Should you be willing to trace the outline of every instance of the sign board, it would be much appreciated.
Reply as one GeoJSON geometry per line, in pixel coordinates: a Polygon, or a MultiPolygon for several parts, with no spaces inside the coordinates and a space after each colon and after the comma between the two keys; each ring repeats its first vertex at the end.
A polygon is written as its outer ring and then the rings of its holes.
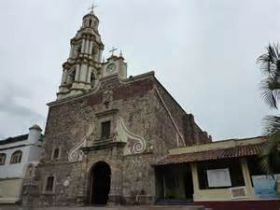
{"type": "Polygon", "coordinates": [[[233,184],[231,184],[231,180],[229,170],[228,168],[223,168],[225,169],[221,169],[207,170],[207,174],[208,186],[211,187],[229,187],[233,184]]]}
{"type": "Polygon", "coordinates": [[[243,186],[239,187],[235,187],[229,188],[229,190],[231,194],[231,196],[233,199],[246,198],[247,196],[246,188],[243,186]]]}
{"type": "Polygon", "coordinates": [[[280,196],[280,174],[276,174],[272,176],[270,175],[260,175],[252,176],[252,180],[254,187],[255,192],[258,197],[261,198],[278,198],[279,200],[280,196]]]}

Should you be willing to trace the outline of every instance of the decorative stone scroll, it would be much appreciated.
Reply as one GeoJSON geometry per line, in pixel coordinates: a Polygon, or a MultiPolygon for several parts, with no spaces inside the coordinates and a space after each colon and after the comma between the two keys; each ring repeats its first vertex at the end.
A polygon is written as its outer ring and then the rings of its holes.
{"type": "Polygon", "coordinates": [[[123,119],[121,118],[119,118],[117,122],[116,132],[115,141],[124,142],[126,142],[127,143],[124,149],[124,155],[137,154],[145,152],[147,146],[146,144],[146,140],[142,137],[129,131],[127,127],[126,127],[123,119]]]}
{"type": "Polygon", "coordinates": [[[87,140],[87,139],[92,133],[94,129],[94,127],[93,126],[89,126],[87,133],[82,140],[71,149],[68,155],[68,160],[71,162],[78,161],[82,161],[84,156],[84,154],[82,150],[81,149],[81,148],[86,146],[87,140]]]}
{"type": "Polygon", "coordinates": [[[86,146],[86,138],[84,138],[81,142],[73,147],[70,151],[68,155],[68,160],[71,162],[78,161],[82,161],[84,154],[80,149],[82,147],[86,146]]]}
{"type": "Polygon", "coordinates": [[[104,104],[107,103],[111,102],[113,99],[113,91],[111,90],[107,90],[103,92],[103,94],[102,99],[104,104]]]}

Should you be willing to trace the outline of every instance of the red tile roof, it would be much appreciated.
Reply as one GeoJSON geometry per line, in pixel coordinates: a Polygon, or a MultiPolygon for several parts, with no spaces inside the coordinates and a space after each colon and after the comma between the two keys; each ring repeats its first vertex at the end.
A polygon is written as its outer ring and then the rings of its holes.
{"type": "Polygon", "coordinates": [[[239,146],[234,147],[225,149],[220,149],[204,151],[199,152],[187,153],[175,155],[169,155],[164,158],[156,163],[156,164],[153,165],[164,165],[182,163],[196,162],[209,160],[226,159],[242,157],[249,156],[257,155],[261,154],[262,150],[264,146],[264,143],[256,144],[255,144],[239,146]]]}

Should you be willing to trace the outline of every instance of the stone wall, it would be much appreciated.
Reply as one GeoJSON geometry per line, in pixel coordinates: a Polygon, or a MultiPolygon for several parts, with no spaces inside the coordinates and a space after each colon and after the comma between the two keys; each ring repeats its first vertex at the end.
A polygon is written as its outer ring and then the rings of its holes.
{"type": "Polygon", "coordinates": [[[113,204],[119,203],[124,204],[153,203],[155,196],[155,176],[152,164],[167,154],[168,149],[177,147],[184,144],[184,111],[162,86],[158,84],[153,73],[148,73],[141,76],[133,77],[121,82],[116,75],[102,79],[97,89],[78,97],[57,101],[50,104],[46,128],[44,146],[44,154],[36,175],[36,185],[39,195],[31,201],[36,205],[44,206],[61,205],[86,205],[90,202],[92,169],[96,163],[102,161],[107,163],[111,170],[111,185],[109,197],[109,202],[113,204]],[[111,124],[111,132],[108,140],[101,139],[101,123],[109,120],[111,124]],[[48,176],[54,176],[56,185],[53,192],[45,192],[46,180],[48,176]],[[53,160],[53,152],[55,148],[60,148],[59,158],[53,160]]]}
{"type": "Polygon", "coordinates": [[[111,136],[113,140],[116,136],[118,119],[121,118],[129,132],[139,136],[145,140],[146,148],[143,153],[148,157],[151,153],[153,141],[153,131],[155,124],[155,119],[153,111],[153,104],[149,102],[153,96],[152,92],[153,82],[152,78],[138,79],[121,84],[116,77],[111,77],[103,80],[99,89],[96,93],[72,100],[64,101],[52,104],[50,106],[46,128],[44,147],[44,154],[40,165],[37,170],[38,186],[40,193],[38,205],[44,206],[53,205],[86,204],[88,201],[88,182],[90,174],[90,170],[95,163],[99,161],[107,162],[110,166],[112,171],[112,191],[119,196],[126,194],[128,201],[124,198],[122,202],[127,203],[132,202],[134,194],[141,190],[152,196],[154,193],[151,175],[152,171],[150,160],[141,158],[142,154],[131,154],[131,156],[125,156],[123,152],[124,148],[118,148],[111,146],[105,149],[96,150],[91,148],[100,137],[100,128],[99,123],[103,118],[112,120],[112,129],[111,136]],[[69,162],[69,155],[75,146],[82,142],[86,137],[86,144],[89,149],[88,153],[83,161],[77,160],[73,162],[69,162]],[[54,191],[50,193],[44,191],[47,176],[55,176],[56,184],[54,191]],[[136,174],[138,178],[144,168],[148,169],[148,176],[143,176],[142,182],[147,184],[143,188],[134,186],[136,174]],[[53,161],[52,157],[54,148],[60,148],[60,152],[59,159],[53,161]],[[64,186],[66,179],[70,182],[69,186],[64,186]],[[135,176],[130,172],[134,167],[135,176]],[[110,114],[110,110],[116,110],[114,114],[110,114]]]}
{"type": "Polygon", "coordinates": [[[200,127],[195,123],[194,116],[191,114],[185,114],[183,117],[184,135],[184,136],[186,140],[186,145],[190,146],[196,144],[202,144],[209,143],[212,141],[210,135],[209,137],[206,131],[202,131],[200,127]]]}
{"type": "Polygon", "coordinates": [[[162,138],[161,142],[162,141],[166,143],[168,149],[177,147],[181,147],[185,145],[189,145],[207,143],[211,142],[211,140],[208,136],[207,132],[202,131],[202,130],[195,122],[194,118],[192,114],[187,114],[184,110],[168,92],[160,83],[160,82],[156,80],[156,93],[159,104],[156,110],[157,115],[159,122],[165,122],[164,124],[158,125],[158,131],[162,138]],[[169,115],[168,110],[170,113],[169,115]]]}

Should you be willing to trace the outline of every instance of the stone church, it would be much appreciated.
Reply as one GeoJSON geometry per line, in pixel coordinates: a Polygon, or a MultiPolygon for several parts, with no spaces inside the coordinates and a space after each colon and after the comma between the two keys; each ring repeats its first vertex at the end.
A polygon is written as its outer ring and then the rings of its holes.
{"type": "Polygon", "coordinates": [[[98,30],[99,20],[92,10],[82,18],[82,25],[70,42],[71,46],[69,57],[63,65],[62,76],[56,100],[48,104],[49,108],[43,146],[44,152],[32,178],[26,178],[24,182],[23,199],[23,205],[43,206],[125,204],[135,204],[141,197],[141,204],[153,204],[158,198],[158,191],[156,181],[156,175],[153,164],[166,156],[169,149],[186,146],[211,142],[211,138],[195,123],[193,115],[185,112],[182,108],[161,84],[157,79],[154,72],[149,72],[140,75],[127,77],[127,64],[122,54],[118,55],[113,54],[103,62],[102,57],[104,46],[98,30]]]}

